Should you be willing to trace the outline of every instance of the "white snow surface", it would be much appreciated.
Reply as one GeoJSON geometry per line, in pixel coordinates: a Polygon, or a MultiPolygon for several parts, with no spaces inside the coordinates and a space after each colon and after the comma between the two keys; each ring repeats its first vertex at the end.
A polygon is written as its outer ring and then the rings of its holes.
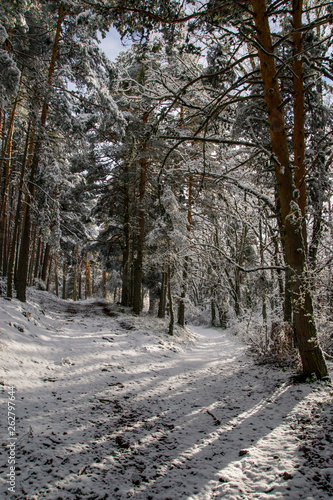
{"type": "Polygon", "coordinates": [[[106,302],[89,300],[76,303],[61,300],[48,293],[30,289],[27,303],[0,298],[0,357],[1,411],[0,498],[61,500],[65,499],[208,500],[217,499],[230,500],[327,499],[333,496],[332,401],[332,385],[328,382],[291,383],[291,372],[269,366],[258,366],[246,351],[246,346],[228,331],[199,327],[177,328],[173,337],[168,336],[166,322],[148,316],[136,317],[129,313],[115,312],[106,302]],[[9,470],[8,389],[15,386],[16,447],[15,493],[10,492],[7,475],[9,470]]]}

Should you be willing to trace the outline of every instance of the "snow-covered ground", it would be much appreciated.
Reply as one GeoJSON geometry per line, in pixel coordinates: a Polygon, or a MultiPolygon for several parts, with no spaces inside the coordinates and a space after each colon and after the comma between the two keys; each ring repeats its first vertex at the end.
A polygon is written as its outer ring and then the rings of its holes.
{"type": "Polygon", "coordinates": [[[333,451],[332,438],[333,416],[333,389],[329,383],[317,382],[295,385],[290,382],[290,372],[257,365],[246,353],[246,346],[228,332],[196,327],[177,330],[175,337],[168,337],[166,323],[146,316],[140,318],[112,310],[106,303],[90,301],[64,302],[45,292],[30,290],[27,304],[0,298],[0,350],[1,416],[0,497],[20,499],[91,499],[228,500],[327,499],[333,496],[333,451]],[[16,418],[15,436],[10,436],[8,416],[9,407],[16,418]],[[10,475],[10,459],[16,462],[15,474],[10,475]],[[10,479],[15,483],[15,493],[9,491],[10,479]],[[14,395],[7,393],[14,386],[14,395]]]}

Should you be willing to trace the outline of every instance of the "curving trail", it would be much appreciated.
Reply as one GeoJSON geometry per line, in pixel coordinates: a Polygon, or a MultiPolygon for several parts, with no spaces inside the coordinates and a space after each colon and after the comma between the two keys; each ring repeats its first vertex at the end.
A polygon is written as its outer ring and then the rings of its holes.
{"type": "MultiPolygon", "coordinates": [[[[0,475],[0,496],[21,499],[128,499],[261,500],[308,498],[331,499],[330,476],[325,482],[313,481],[300,446],[302,442],[301,432],[308,417],[313,418],[313,410],[326,401],[330,388],[322,384],[295,386],[288,383],[289,374],[277,369],[255,365],[246,354],[244,345],[226,331],[191,327],[171,338],[166,335],[165,323],[148,317],[139,318],[114,312],[104,303],[84,302],[70,305],[47,294],[34,291],[27,304],[0,300],[1,336],[2,349],[0,353],[4,389],[12,384],[16,387],[17,415],[17,451],[16,494],[8,494],[6,480],[6,432],[1,436],[0,475]]],[[[1,405],[1,422],[6,420],[6,405],[1,405]]],[[[326,474],[332,474],[331,455],[326,465],[326,474]]],[[[6,404],[6,390],[1,394],[6,404]]]]}

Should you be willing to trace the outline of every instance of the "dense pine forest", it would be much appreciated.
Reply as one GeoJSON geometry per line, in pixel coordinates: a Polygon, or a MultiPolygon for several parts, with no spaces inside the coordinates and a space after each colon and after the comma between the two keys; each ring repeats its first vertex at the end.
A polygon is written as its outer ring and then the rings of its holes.
{"type": "Polygon", "coordinates": [[[225,328],[231,325],[250,325],[258,332],[253,347],[261,355],[292,358],[297,347],[302,374],[323,379],[328,375],[325,358],[333,356],[332,151],[332,41],[333,3],[323,0],[229,0],[225,1],[167,0],[2,0],[0,7],[0,177],[0,266],[4,296],[26,302],[27,287],[37,286],[71,301],[101,296],[138,315],[143,311],[159,318],[167,318],[169,332],[194,322],[225,328]],[[127,44],[114,62],[109,60],[98,43],[113,26],[127,44]]]}

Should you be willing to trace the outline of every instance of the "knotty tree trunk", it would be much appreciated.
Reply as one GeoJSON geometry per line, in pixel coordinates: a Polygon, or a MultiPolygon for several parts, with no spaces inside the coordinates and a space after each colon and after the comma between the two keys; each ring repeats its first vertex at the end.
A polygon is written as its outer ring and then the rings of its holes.
{"type": "Polygon", "coordinates": [[[304,216],[306,203],[306,190],[304,160],[304,101],[302,47],[302,31],[298,28],[302,27],[302,0],[293,0],[293,10],[294,32],[293,36],[294,54],[295,61],[293,67],[294,75],[293,79],[294,89],[294,158],[295,166],[291,164],[288,148],[287,136],[283,106],[278,82],[271,35],[266,4],[266,0],[251,0],[256,28],[256,36],[260,45],[258,51],[261,73],[264,89],[264,97],[268,113],[272,148],[274,159],[278,201],[280,211],[279,218],[285,261],[291,272],[290,286],[293,301],[295,338],[298,346],[302,362],[304,375],[315,373],[319,379],[328,376],[327,367],[318,340],[314,316],[311,292],[307,279],[306,256],[307,243],[306,238],[306,225],[304,216]]]}

